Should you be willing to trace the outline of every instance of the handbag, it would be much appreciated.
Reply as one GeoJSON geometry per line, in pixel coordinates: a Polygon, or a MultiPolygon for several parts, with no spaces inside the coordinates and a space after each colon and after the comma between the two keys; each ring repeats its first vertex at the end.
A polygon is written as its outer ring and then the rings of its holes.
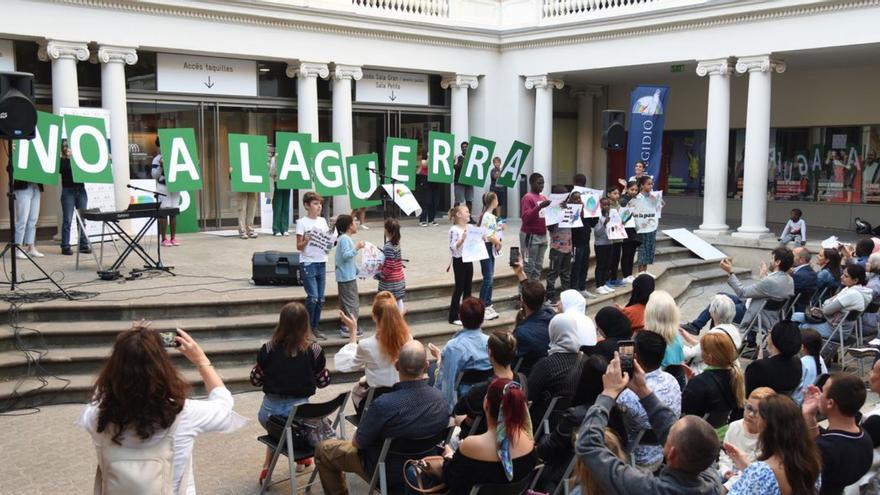
{"type": "Polygon", "coordinates": [[[826,321],[825,315],[820,307],[810,307],[805,311],[804,316],[806,322],[815,324],[822,323],[826,321]]]}
{"type": "Polygon", "coordinates": [[[434,455],[419,459],[413,459],[405,461],[404,466],[404,479],[408,487],[415,492],[423,494],[437,494],[447,492],[446,484],[442,482],[442,471],[445,458],[439,455],[434,455]]]}
{"type": "Polygon", "coordinates": [[[264,383],[264,372],[262,368],[258,363],[251,369],[249,380],[251,384],[255,387],[262,387],[264,383]]]}
{"type": "MultiPolygon", "coordinates": [[[[291,423],[291,429],[293,445],[294,449],[299,450],[314,448],[320,442],[327,439],[336,438],[336,433],[332,426],[332,422],[327,417],[315,419],[294,419],[291,423]]],[[[277,442],[280,442],[282,438],[287,419],[287,415],[270,415],[266,427],[268,435],[277,442]]]]}

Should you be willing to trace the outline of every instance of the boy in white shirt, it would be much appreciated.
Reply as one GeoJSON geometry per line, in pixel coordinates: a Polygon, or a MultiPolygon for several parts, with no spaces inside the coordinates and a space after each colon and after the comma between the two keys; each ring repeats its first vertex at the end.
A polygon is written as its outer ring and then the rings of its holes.
{"type": "Polygon", "coordinates": [[[323,305],[325,292],[327,252],[312,247],[307,248],[313,234],[318,232],[327,233],[329,229],[326,219],[320,216],[323,206],[323,198],[315,192],[307,192],[303,197],[303,204],[306,210],[306,216],[298,219],[296,223],[296,246],[300,254],[300,267],[303,285],[307,295],[305,303],[309,316],[311,330],[318,339],[327,339],[324,335],[317,330],[323,305]]]}
{"type": "Polygon", "coordinates": [[[780,238],[779,237],[780,244],[785,245],[792,241],[801,246],[806,245],[806,225],[802,218],[802,211],[797,208],[791,210],[790,219],[786,224],[780,238]]]}

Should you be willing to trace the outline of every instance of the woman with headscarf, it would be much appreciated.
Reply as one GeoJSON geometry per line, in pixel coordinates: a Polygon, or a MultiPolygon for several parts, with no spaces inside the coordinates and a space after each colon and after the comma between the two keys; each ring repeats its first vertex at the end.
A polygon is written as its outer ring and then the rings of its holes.
{"type": "Polygon", "coordinates": [[[630,320],[632,331],[639,331],[644,329],[645,325],[645,320],[644,316],[647,303],[650,296],[654,291],[655,287],[655,280],[653,276],[643,273],[636,277],[632,284],[632,290],[630,299],[625,307],[620,308],[621,312],[630,320]]]}
{"type": "Polygon", "coordinates": [[[584,344],[580,339],[576,316],[569,313],[560,313],[552,318],[549,325],[550,345],[547,356],[539,360],[532,369],[528,377],[528,399],[532,402],[531,415],[536,418],[536,422],[542,418],[547,406],[554,396],[570,395],[576,384],[577,377],[571,372],[577,362],[579,349],[584,344]]]}
{"type": "Polygon", "coordinates": [[[802,345],[802,338],[798,323],[790,321],[781,321],[772,328],[768,341],[768,347],[769,357],[755,360],[745,368],[745,377],[746,397],[757,387],[768,387],[783,395],[789,395],[800,385],[802,372],[801,362],[798,356],[802,345]]]}
{"type": "Polygon", "coordinates": [[[630,321],[618,308],[611,306],[606,306],[599,310],[595,318],[599,333],[604,338],[593,348],[587,348],[581,349],[588,354],[598,354],[610,361],[613,357],[620,340],[632,339],[632,331],[630,321]]]}
{"type": "Polygon", "coordinates": [[[582,345],[589,346],[594,346],[597,342],[597,337],[596,326],[590,317],[586,315],[586,300],[577,290],[569,289],[561,293],[560,298],[560,303],[562,312],[573,316],[577,325],[577,339],[582,345]]]}

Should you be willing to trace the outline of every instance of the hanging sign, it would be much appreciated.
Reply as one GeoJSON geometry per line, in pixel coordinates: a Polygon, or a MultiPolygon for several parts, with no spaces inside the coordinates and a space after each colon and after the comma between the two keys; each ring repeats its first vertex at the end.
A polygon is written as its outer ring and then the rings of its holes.
{"type": "Polygon", "coordinates": [[[459,178],[459,183],[466,185],[483,187],[489,175],[489,170],[496,142],[473,136],[472,135],[469,140],[468,149],[463,161],[462,172],[459,178]]]}
{"type": "Polygon", "coordinates": [[[630,125],[628,134],[626,168],[626,176],[634,175],[635,161],[640,160],[647,164],[646,174],[659,179],[662,141],[668,90],[667,86],[638,86],[631,92],[630,115],[630,125]]]}
{"type": "Polygon", "coordinates": [[[38,119],[36,129],[36,137],[31,140],[16,140],[16,146],[14,179],[49,185],[58,185],[61,142],[61,135],[63,122],[62,118],[53,114],[37,111],[38,119]]]}
{"type": "Polygon", "coordinates": [[[208,57],[201,55],[187,55],[158,53],[156,57],[156,71],[157,91],[163,92],[248,96],[258,96],[257,91],[258,78],[255,60],[248,60],[208,57]]]}
{"type": "Polygon", "coordinates": [[[163,155],[167,189],[171,192],[190,191],[201,190],[202,182],[197,146],[196,145],[194,129],[190,128],[181,128],[179,129],[159,129],[158,134],[160,142],[160,149],[167,150],[163,155]]]}
{"type": "Polygon", "coordinates": [[[378,187],[379,183],[378,177],[376,173],[378,160],[378,155],[375,153],[346,157],[345,159],[349,198],[352,209],[364,208],[379,205],[382,201],[369,199],[378,187]]]}
{"type": "Polygon", "coordinates": [[[428,75],[424,74],[371,70],[363,70],[363,78],[356,82],[356,101],[361,102],[414,105],[429,105],[429,92],[428,75]]]}
{"type": "Polygon", "coordinates": [[[231,188],[233,192],[270,192],[268,163],[267,142],[266,136],[238,134],[229,133],[228,137],[229,159],[231,170],[231,188]]]}
{"type": "Polygon", "coordinates": [[[531,146],[519,141],[514,141],[503,164],[501,172],[495,184],[510,188],[515,187],[516,181],[520,174],[523,166],[531,150],[531,146]]]}

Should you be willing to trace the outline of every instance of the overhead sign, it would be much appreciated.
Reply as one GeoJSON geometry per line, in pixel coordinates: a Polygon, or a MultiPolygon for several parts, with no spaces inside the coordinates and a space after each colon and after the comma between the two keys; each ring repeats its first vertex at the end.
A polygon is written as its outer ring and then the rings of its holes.
{"type": "Polygon", "coordinates": [[[10,40],[0,40],[0,71],[15,71],[15,60],[13,46],[13,42],[10,40]]]}
{"type": "Polygon", "coordinates": [[[392,104],[429,105],[429,94],[428,75],[424,74],[371,70],[363,70],[363,78],[356,82],[356,101],[361,102],[392,104]]]}
{"type": "Polygon", "coordinates": [[[157,53],[157,91],[162,92],[189,93],[222,95],[257,96],[258,79],[256,61],[210,57],[199,55],[185,55],[157,53]]]}

